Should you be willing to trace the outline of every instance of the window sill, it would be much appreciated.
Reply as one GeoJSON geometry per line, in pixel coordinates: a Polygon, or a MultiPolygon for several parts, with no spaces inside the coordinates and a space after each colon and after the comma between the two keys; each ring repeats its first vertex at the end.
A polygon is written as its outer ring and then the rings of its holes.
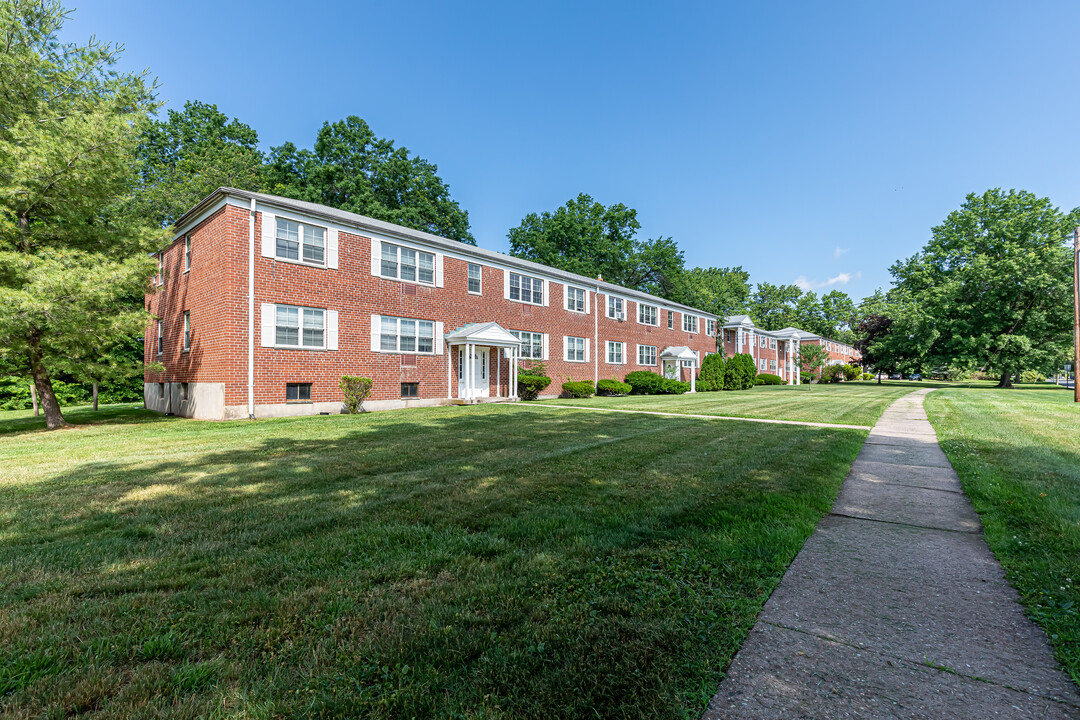
{"type": "Polygon", "coordinates": [[[584,364],[590,362],[587,360],[576,360],[566,359],[563,361],[567,362],[579,364],[584,364]]]}
{"type": "Polygon", "coordinates": [[[572,313],[582,315],[588,315],[589,313],[583,310],[577,310],[569,308],[565,308],[566,311],[572,313]]]}
{"type": "Polygon", "coordinates": [[[187,354],[190,352],[190,348],[186,348],[181,350],[181,354],[187,354]]]}
{"type": "Polygon", "coordinates": [[[436,356],[435,352],[404,351],[400,350],[389,350],[377,349],[373,351],[380,354],[397,355],[422,356],[436,356]]]}
{"type": "Polygon", "coordinates": [[[391,277],[379,275],[380,279],[414,285],[421,287],[436,288],[435,283],[427,283],[419,281],[414,281],[395,277],[391,277]]]}
{"type": "Polygon", "coordinates": [[[319,264],[297,260],[288,259],[275,256],[271,259],[278,262],[297,265],[319,269],[328,269],[326,263],[319,264]]]}
{"type": "Polygon", "coordinates": [[[519,300],[511,298],[505,298],[511,302],[518,303],[535,307],[544,307],[543,303],[536,303],[528,301],[523,300],[519,300]]]}
{"type": "Polygon", "coordinates": [[[300,404],[312,405],[313,401],[308,400],[306,401],[302,400],[296,401],[298,400],[285,400],[286,404],[293,405],[302,405],[300,404]]]}
{"type": "Polygon", "coordinates": [[[324,347],[314,347],[296,346],[280,345],[274,344],[270,349],[289,350],[299,350],[313,352],[322,352],[329,351],[324,347]]]}
{"type": "Polygon", "coordinates": [[[482,291],[478,292],[471,291],[467,291],[468,294],[476,296],[482,296],[482,291]]]}

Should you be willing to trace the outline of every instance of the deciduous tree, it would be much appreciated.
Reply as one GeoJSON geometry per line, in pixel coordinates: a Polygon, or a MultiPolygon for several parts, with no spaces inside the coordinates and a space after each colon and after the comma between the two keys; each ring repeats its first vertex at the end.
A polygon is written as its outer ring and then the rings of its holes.
{"type": "Polygon", "coordinates": [[[264,189],[269,193],[323,204],[474,245],[475,241],[469,229],[468,214],[451,198],[448,185],[439,177],[436,165],[409,152],[405,147],[395,147],[395,141],[377,137],[365,121],[354,115],[343,120],[325,124],[319,131],[313,150],[300,150],[291,141],[271,149],[264,177],[264,189]]]}

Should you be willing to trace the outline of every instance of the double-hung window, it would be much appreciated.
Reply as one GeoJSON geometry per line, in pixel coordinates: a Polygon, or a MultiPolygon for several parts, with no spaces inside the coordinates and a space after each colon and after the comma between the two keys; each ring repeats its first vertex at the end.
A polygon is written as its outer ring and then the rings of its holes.
{"type": "Polygon", "coordinates": [[[683,329],[685,332],[698,333],[698,317],[683,313],[683,329]]]}
{"type": "Polygon", "coordinates": [[[731,334],[729,330],[725,329],[724,331],[723,329],[723,338],[724,342],[731,342],[731,334]]]}
{"type": "Polygon", "coordinates": [[[539,360],[543,358],[543,335],[539,333],[524,331],[511,330],[510,332],[520,340],[520,357],[524,359],[532,359],[539,360]]]}
{"type": "Polygon", "coordinates": [[[610,319],[625,319],[624,306],[624,302],[622,298],[608,296],[607,309],[607,317],[610,319]]]}
{"type": "Polygon", "coordinates": [[[578,337],[565,337],[565,360],[572,362],[585,362],[585,339],[578,337]]]}
{"type": "Polygon", "coordinates": [[[427,285],[435,285],[435,258],[434,254],[390,244],[383,242],[381,246],[381,273],[383,277],[402,280],[427,285]]]}
{"type": "Polygon", "coordinates": [[[275,252],[278,259],[297,261],[315,265],[325,265],[326,232],[325,228],[305,224],[283,218],[276,218],[275,252]]]}
{"type": "Polygon", "coordinates": [[[645,366],[657,366],[657,346],[642,345],[638,345],[638,365],[645,366]]]}
{"type": "Polygon", "coordinates": [[[432,354],[434,350],[434,321],[382,316],[380,331],[380,350],[386,352],[394,352],[424,354],[432,354]]]}
{"type": "Polygon", "coordinates": [[[777,369],[777,361],[775,360],[770,360],[769,363],[769,368],[771,372],[775,373],[777,369]]]}
{"type": "Polygon", "coordinates": [[[624,343],[615,341],[607,341],[607,362],[610,364],[624,364],[624,343]]]}
{"type": "Polygon", "coordinates": [[[482,273],[480,264],[469,263],[467,270],[467,289],[470,294],[482,294],[482,273]]]}
{"type": "Polygon", "coordinates": [[[655,326],[659,326],[658,311],[657,306],[638,303],[638,323],[646,325],[655,326]]]}
{"type": "Polygon", "coordinates": [[[509,278],[509,295],[511,300],[538,305],[543,305],[543,294],[544,290],[543,283],[541,279],[515,273],[510,273],[509,278]]]}
{"type": "Polygon", "coordinates": [[[191,235],[189,233],[185,235],[184,254],[184,272],[189,272],[191,268],[191,235]]]}
{"type": "Polygon", "coordinates": [[[190,311],[185,311],[183,318],[184,322],[183,339],[183,351],[188,352],[190,349],[191,332],[190,319],[190,311]]]}
{"type": "Polygon", "coordinates": [[[156,351],[158,355],[163,354],[163,322],[159,319],[157,322],[157,340],[156,351]]]}
{"type": "Polygon", "coordinates": [[[565,287],[566,303],[566,309],[573,312],[585,313],[585,289],[574,287],[569,285],[565,287]]]}
{"type": "Polygon", "coordinates": [[[775,350],[777,347],[777,343],[776,339],[770,337],[769,342],[769,348],[775,350]]]}
{"type": "Polygon", "coordinates": [[[762,349],[767,347],[767,341],[768,339],[764,336],[759,336],[759,345],[762,349]]]}
{"type": "Polygon", "coordinates": [[[313,348],[325,348],[325,311],[321,309],[284,305],[276,305],[275,344],[282,347],[313,348]]]}
{"type": "Polygon", "coordinates": [[[668,310],[668,326],[669,330],[673,329],[674,325],[674,311],[668,310]]]}
{"type": "Polygon", "coordinates": [[[163,252],[159,252],[157,255],[157,273],[156,282],[159,286],[164,284],[163,263],[163,252]]]}
{"type": "Polygon", "coordinates": [[[706,319],[706,334],[709,336],[715,336],[715,321],[711,319],[706,319]]]}

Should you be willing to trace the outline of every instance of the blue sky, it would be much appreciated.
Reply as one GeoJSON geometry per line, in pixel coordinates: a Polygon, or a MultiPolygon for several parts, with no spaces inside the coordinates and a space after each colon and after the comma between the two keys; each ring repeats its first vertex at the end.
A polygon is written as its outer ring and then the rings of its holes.
{"type": "Polygon", "coordinates": [[[510,3],[146,2],[100,0],[77,6],[64,31],[65,40],[84,40],[91,34],[126,45],[123,69],[148,69],[160,81],[160,98],[175,109],[192,98],[212,103],[255,128],[265,149],[288,140],[309,148],[322,122],[358,114],[381,135],[436,163],[453,196],[468,212],[479,245],[506,251],[506,232],[530,212],[554,209],[580,192],[637,209],[643,237],[674,236],[690,265],[744,266],[754,282],[801,283],[820,292],[839,287],[858,299],[889,283],[888,265],[919,250],[937,224],[970,193],[996,187],[1028,189],[1067,209],[1080,204],[1080,55],[1075,40],[1080,4],[1073,2],[510,3]]]}

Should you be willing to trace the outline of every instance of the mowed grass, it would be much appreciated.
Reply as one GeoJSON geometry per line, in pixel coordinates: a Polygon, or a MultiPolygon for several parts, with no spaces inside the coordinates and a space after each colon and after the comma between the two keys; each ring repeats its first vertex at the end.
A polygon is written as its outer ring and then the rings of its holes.
{"type": "Polygon", "coordinates": [[[915,389],[946,386],[942,383],[887,381],[879,385],[874,382],[855,382],[806,386],[759,386],[750,390],[734,392],[698,392],[694,394],[649,396],[595,397],[584,400],[570,399],[551,400],[546,403],[630,410],[644,410],[685,414],[715,415],[733,417],[758,418],[872,426],[889,404],[915,389]]]}
{"type": "Polygon", "coordinates": [[[983,522],[988,543],[1019,593],[1027,613],[1044,628],[1055,650],[1056,657],[1080,685],[1080,405],[1073,403],[1073,392],[1047,387],[1024,386],[1011,390],[953,390],[932,392],[924,403],[943,447],[983,522]]]}
{"type": "Polygon", "coordinates": [[[101,423],[53,433],[37,431],[25,412],[0,416],[0,712],[7,717],[321,717],[410,718],[699,717],[766,598],[833,499],[866,434],[861,431],[488,405],[251,422],[209,423],[156,416],[129,408],[68,411],[70,421],[101,423]]]}

